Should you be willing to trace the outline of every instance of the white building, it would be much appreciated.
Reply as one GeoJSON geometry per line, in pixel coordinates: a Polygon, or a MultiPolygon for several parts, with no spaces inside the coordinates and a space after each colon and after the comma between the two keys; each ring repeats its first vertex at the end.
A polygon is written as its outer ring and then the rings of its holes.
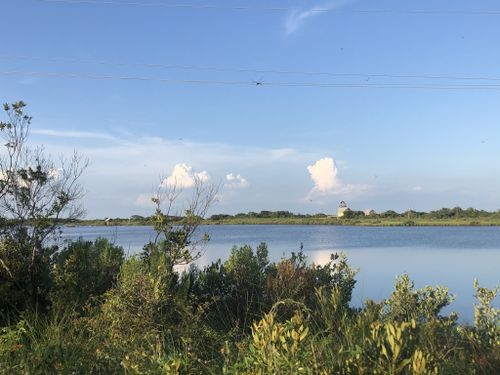
{"type": "Polygon", "coordinates": [[[343,217],[345,212],[345,211],[349,209],[345,201],[341,201],[338,208],[337,214],[337,218],[343,217]]]}

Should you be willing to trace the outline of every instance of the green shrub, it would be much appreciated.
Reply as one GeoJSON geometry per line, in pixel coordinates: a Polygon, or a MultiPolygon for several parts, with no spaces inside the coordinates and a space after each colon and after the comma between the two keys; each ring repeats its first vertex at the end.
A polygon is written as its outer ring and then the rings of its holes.
{"type": "Polygon", "coordinates": [[[44,247],[40,249],[36,258],[32,261],[32,251],[24,241],[18,241],[9,236],[4,236],[0,241],[0,322],[8,318],[15,318],[21,312],[27,309],[33,309],[44,310],[47,304],[47,297],[50,290],[51,283],[50,278],[50,261],[52,254],[56,251],[56,247],[44,247]]]}
{"type": "Polygon", "coordinates": [[[86,327],[76,314],[69,312],[51,315],[40,315],[34,312],[25,312],[16,325],[7,327],[0,330],[0,374],[76,374],[93,373],[95,356],[92,350],[95,337],[86,327]]]}
{"type": "Polygon", "coordinates": [[[232,349],[228,343],[225,347],[226,362],[223,370],[223,374],[311,374],[320,367],[315,361],[314,352],[311,347],[312,343],[308,328],[304,324],[304,316],[298,312],[290,319],[281,323],[276,317],[275,310],[265,314],[261,320],[252,325],[252,333],[241,346],[238,353],[232,355],[232,349]]]}
{"type": "MultiPolygon", "coordinates": [[[[406,274],[396,279],[394,291],[388,299],[384,301],[385,307],[385,318],[390,321],[409,321],[413,319],[419,322],[426,322],[438,319],[445,319],[439,315],[442,309],[452,303],[455,297],[449,294],[448,289],[440,286],[434,287],[429,286],[419,289],[415,289],[414,284],[406,274]]],[[[448,319],[456,320],[455,314],[452,314],[448,319]]]]}
{"type": "Polygon", "coordinates": [[[474,327],[469,333],[472,346],[473,357],[473,361],[480,373],[500,373],[500,309],[496,309],[492,305],[493,300],[497,297],[498,292],[500,289],[498,286],[491,290],[480,286],[476,279],[473,284],[476,291],[477,304],[474,307],[474,327]]]}
{"type": "Polygon", "coordinates": [[[219,349],[223,342],[219,337],[203,320],[203,307],[194,308],[183,291],[185,289],[178,281],[178,276],[170,271],[168,261],[159,256],[146,262],[136,258],[128,259],[123,265],[117,285],[106,293],[105,299],[98,312],[88,322],[91,331],[100,332],[100,339],[96,350],[97,362],[101,373],[121,371],[132,373],[162,373],[178,368],[181,373],[199,373],[201,367],[218,366],[221,355],[219,349]]]}
{"type": "Polygon", "coordinates": [[[267,247],[262,243],[255,253],[250,246],[235,247],[226,263],[219,261],[201,269],[193,266],[181,275],[172,267],[171,254],[150,244],[147,253],[123,261],[123,251],[103,240],[94,243],[79,241],[71,244],[55,258],[50,276],[52,289],[49,293],[55,308],[41,311],[28,310],[11,319],[9,315],[2,315],[4,323],[0,331],[0,374],[302,374],[491,375],[500,373],[500,338],[499,311],[491,305],[499,289],[490,290],[475,284],[477,301],[474,326],[459,326],[455,313],[444,317],[440,312],[454,300],[444,287],[417,288],[406,274],[397,279],[394,291],[388,299],[378,303],[368,300],[361,309],[353,309],[349,304],[355,283],[354,272],[343,255],[333,254],[330,263],[321,266],[309,264],[302,251],[276,263],[268,261],[267,247]]]}
{"type": "Polygon", "coordinates": [[[115,246],[105,239],[101,238],[94,242],[79,240],[70,244],[55,256],[51,272],[53,285],[51,293],[51,300],[55,308],[65,308],[69,306],[79,309],[92,297],[97,297],[102,295],[113,286],[117,280],[120,268],[124,260],[124,252],[122,247],[115,246]]]}

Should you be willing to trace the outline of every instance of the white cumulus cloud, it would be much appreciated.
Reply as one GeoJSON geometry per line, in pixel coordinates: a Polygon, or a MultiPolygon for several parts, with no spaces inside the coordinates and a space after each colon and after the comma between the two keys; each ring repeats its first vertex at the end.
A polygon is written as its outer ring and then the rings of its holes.
{"type": "Polygon", "coordinates": [[[338,169],[335,160],[329,157],[325,157],[316,161],[313,165],[309,165],[307,169],[314,184],[314,186],[307,196],[307,199],[311,199],[314,194],[323,196],[328,195],[353,194],[359,193],[368,189],[365,185],[353,184],[346,184],[341,181],[338,176],[338,169]]]}
{"type": "Polygon", "coordinates": [[[320,192],[327,192],[332,190],[339,186],[338,176],[338,171],[335,163],[332,158],[322,158],[314,164],[307,167],[307,169],[310,174],[310,176],[315,185],[313,189],[320,192]]]}
{"type": "Polygon", "coordinates": [[[175,165],[171,175],[164,179],[161,184],[162,187],[169,187],[186,188],[190,188],[195,185],[196,181],[205,182],[210,178],[208,173],[206,171],[202,171],[198,172],[194,171],[192,167],[182,163],[175,165]]]}
{"type": "Polygon", "coordinates": [[[226,176],[226,181],[225,185],[226,187],[231,189],[246,188],[248,185],[248,181],[243,177],[239,174],[235,174],[231,173],[227,175],[226,176]]]}

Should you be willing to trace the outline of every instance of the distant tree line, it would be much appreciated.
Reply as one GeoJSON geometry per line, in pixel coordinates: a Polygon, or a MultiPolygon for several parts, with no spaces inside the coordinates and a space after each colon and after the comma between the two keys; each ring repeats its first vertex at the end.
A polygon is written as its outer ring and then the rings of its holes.
{"type": "Polygon", "coordinates": [[[238,213],[234,215],[224,214],[215,214],[210,216],[210,220],[222,220],[232,218],[302,218],[323,217],[327,217],[327,215],[323,213],[312,214],[296,214],[289,211],[270,211],[265,210],[258,212],[238,213]]]}
{"type": "MultiPolygon", "coordinates": [[[[427,212],[411,210],[400,212],[389,210],[378,213],[372,210],[368,216],[364,211],[348,209],[344,212],[344,219],[372,218],[389,219],[396,219],[400,218],[405,219],[411,218],[412,219],[418,218],[425,219],[444,219],[477,218],[500,217],[500,210],[492,212],[483,210],[479,210],[471,207],[466,209],[458,207],[452,208],[444,208],[427,212]]],[[[213,221],[218,221],[236,218],[323,218],[331,216],[324,213],[307,214],[295,213],[288,211],[270,211],[265,210],[258,212],[238,213],[234,215],[226,214],[213,214],[209,219],[213,221]]]]}
{"type": "Polygon", "coordinates": [[[389,210],[379,213],[372,212],[370,215],[366,215],[363,211],[358,211],[347,209],[344,213],[344,218],[354,218],[373,217],[385,219],[405,218],[440,219],[449,219],[472,218],[477,218],[500,217],[500,212],[496,211],[492,212],[471,208],[464,209],[460,207],[456,207],[452,208],[444,208],[427,212],[409,210],[402,212],[397,212],[393,210],[389,210]]]}

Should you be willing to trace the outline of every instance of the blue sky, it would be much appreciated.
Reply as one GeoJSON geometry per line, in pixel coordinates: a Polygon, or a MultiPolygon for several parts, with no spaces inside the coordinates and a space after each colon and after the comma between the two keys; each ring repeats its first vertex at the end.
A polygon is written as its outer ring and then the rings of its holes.
{"type": "Polygon", "coordinates": [[[214,213],[286,209],[298,212],[335,212],[338,201],[345,200],[354,208],[430,210],[446,206],[476,207],[491,210],[499,209],[500,90],[417,89],[416,86],[500,85],[500,58],[500,14],[474,14],[479,10],[500,12],[497,1],[263,1],[179,1],[175,4],[214,4],[218,9],[207,9],[122,5],[131,1],[116,0],[111,4],[76,4],[34,0],[4,0],[0,28],[4,43],[0,52],[0,98],[4,103],[24,99],[33,117],[32,143],[44,145],[50,154],[68,154],[75,148],[92,161],[83,179],[88,217],[125,216],[152,212],[146,198],[162,179],[175,174],[188,193],[192,174],[223,185],[214,213]],[[369,74],[475,77],[487,77],[491,80],[470,80],[374,77],[369,74]],[[404,84],[414,88],[319,87],[323,84],[369,85],[404,84]],[[345,76],[272,73],[268,71],[350,73],[362,76],[345,76]],[[277,86],[277,82],[305,82],[314,86],[277,86]],[[210,81],[206,83],[165,82],[159,79],[210,81]],[[165,65],[205,67],[225,69],[203,69],[169,68],[165,65]],[[251,6],[251,10],[228,9],[233,5],[251,6]],[[148,80],[116,79],[120,77],[142,77],[148,80]],[[330,11],[309,12],[315,7],[330,11]],[[390,10],[363,13],[358,10],[390,10]],[[214,84],[216,80],[238,84],[214,84]],[[264,10],[273,7],[288,8],[284,10],[264,10]],[[418,10],[430,13],[404,13],[418,10]]]}

